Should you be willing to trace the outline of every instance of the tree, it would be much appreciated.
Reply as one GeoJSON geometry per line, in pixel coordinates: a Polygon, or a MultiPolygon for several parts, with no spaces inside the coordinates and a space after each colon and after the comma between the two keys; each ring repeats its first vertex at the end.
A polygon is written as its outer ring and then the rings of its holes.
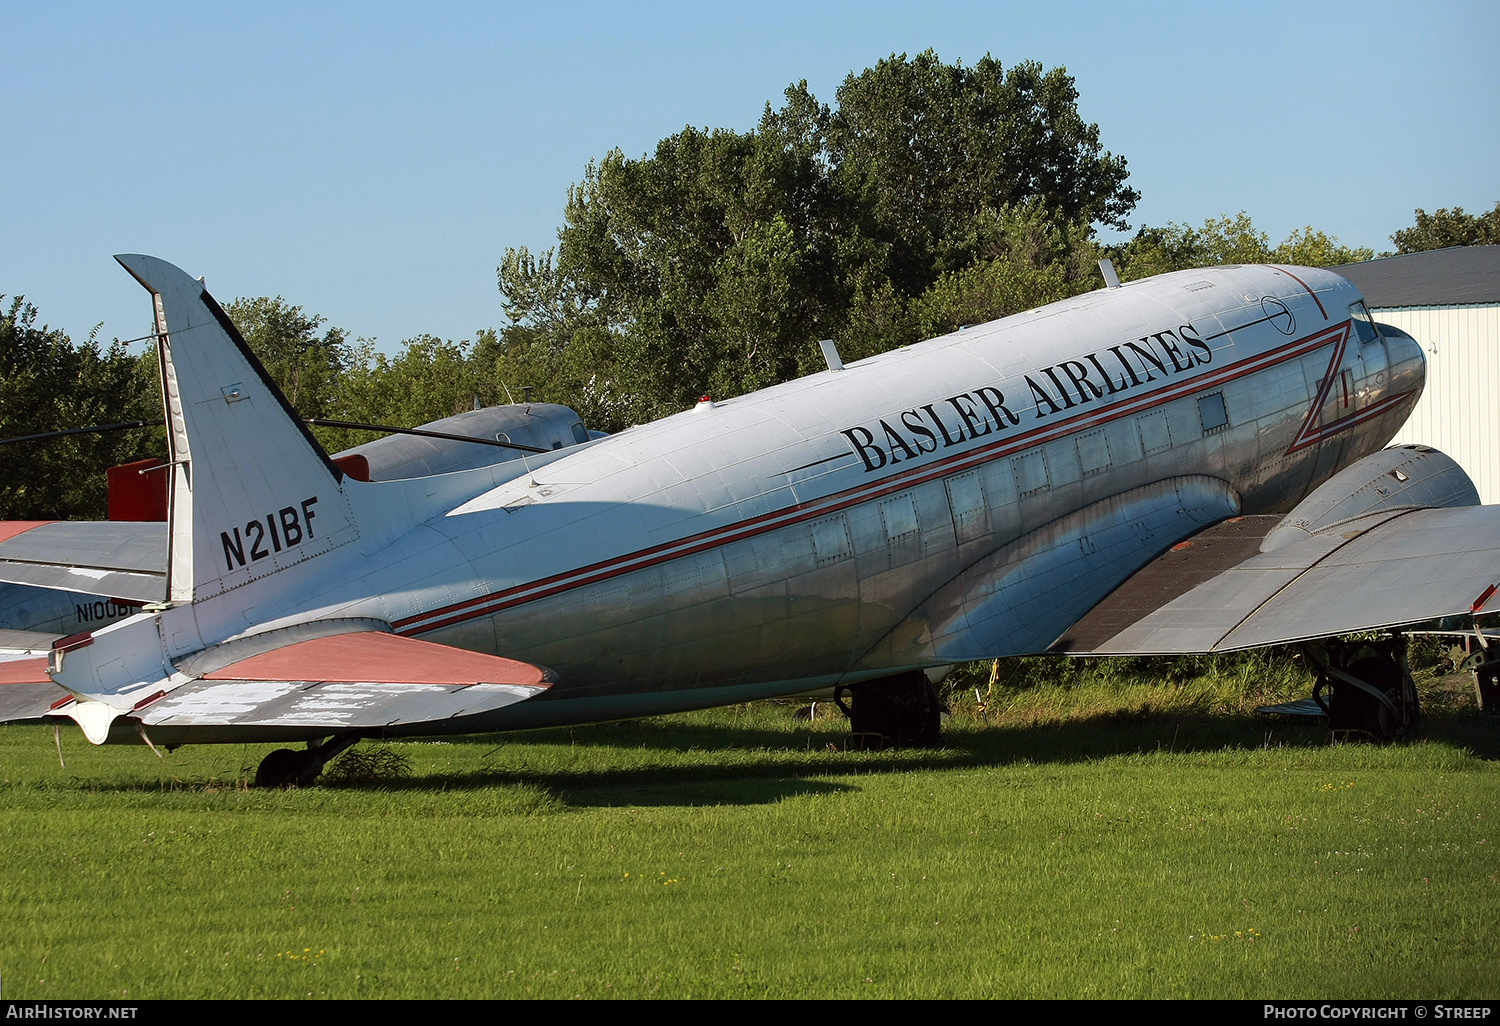
{"type": "Polygon", "coordinates": [[[1487,213],[1477,216],[1465,214],[1462,208],[1456,207],[1451,210],[1442,207],[1430,216],[1422,208],[1415,209],[1415,226],[1396,231],[1391,237],[1399,254],[1404,254],[1457,246],[1500,244],[1500,201],[1487,213]]]}
{"type": "Polygon", "coordinates": [[[340,419],[378,422],[400,427],[413,427],[471,409],[477,399],[483,406],[499,401],[483,369],[468,357],[469,345],[422,334],[402,343],[402,351],[392,358],[376,353],[367,344],[359,352],[359,358],[347,375],[338,408],[340,419]]]}
{"type": "Polygon", "coordinates": [[[1163,228],[1143,227],[1130,242],[1110,253],[1123,280],[1132,280],[1170,271],[1206,266],[1239,263],[1270,263],[1326,267],[1369,260],[1374,254],[1371,249],[1344,247],[1337,239],[1310,227],[1294,230],[1278,245],[1272,248],[1268,234],[1255,227],[1249,215],[1242,210],[1237,215],[1206,220],[1201,228],[1170,222],[1163,228]]]}
{"type": "Polygon", "coordinates": [[[1098,125],[1084,123],[1077,110],[1078,95],[1073,79],[1060,67],[1045,72],[1037,62],[1023,62],[1006,71],[988,55],[974,66],[944,65],[930,49],[910,60],[894,56],[845,81],[838,91],[838,107],[828,121],[827,152],[840,193],[857,198],[872,222],[868,233],[891,248],[893,277],[907,295],[917,295],[943,273],[957,270],[985,256],[985,247],[997,241],[975,224],[1005,208],[1031,206],[1054,212],[1060,222],[1098,223],[1123,229],[1140,193],[1125,186],[1126,160],[1101,150],[1098,125]]]}
{"type": "MultiPolygon", "coordinates": [[[[76,346],[63,331],[36,325],[37,310],[18,296],[0,314],[0,438],[139,420],[160,421],[162,414],[154,356],[132,357],[118,340],[102,351],[94,335],[76,346]]],[[[0,519],[103,519],[106,513],[106,468],[165,452],[163,429],[135,430],[82,434],[8,445],[4,451],[6,473],[0,481],[0,519]]]]}
{"type": "Polygon", "coordinates": [[[1271,254],[1270,263],[1320,267],[1332,267],[1369,260],[1374,256],[1373,250],[1367,247],[1343,247],[1336,239],[1308,226],[1294,231],[1271,254]]]}
{"type": "Polygon", "coordinates": [[[508,250],[497,275],[511,323],[497,335],[498,351],[508,360],[526,354],[536,375],[589,393],[589,402],[610,420],[642,421],[689,405],[703,392],[723,397],[774,384],[823,365],[815,340],[831,336],[852,360],[973,319],[999,316],[1095,285],[1093,224],[1121,224],[1139,195],[1125,186],[1125,161],[1100,150],[1097,128],[1078,117],[1074,84],[1064,71],[1024,63],[1007,72],[988,56],[973,68],[943,65],[930,50],[913,60],[894,56],[842,84],[836,110],[817,102],[803,82],[788,88],[779,111],[767,106],[754,132],[686,128],[637,160],[615,151],[588,166],[583,181],[570,190],[557,250],[535,256],[523,248],[508,250]]]}
{"type": "Polygon", "coordinates": [[[510,324],[501,331],[482,334],[470,358],[484,366],[508,401],[524,396],[528,388],[537,401],[561,403],[572,407],[591,427],[614,432],[629,424],[635,399],[623,391],[613,335],[598,303],[589,303],[579,292],[576,278],[561,274],[554,265],[555,249],[535,257],[524,248],[509,251],[496,273],[510,324]]]}
{"type": "Polygon", "coordinates": [[[320,335],[319,330],[327,321],[321,316],[304,314],[301,306],[291,306],[279,295],[274,298],[236,298],[225,307],[226,312],[295,410],[303,417],[331,417],[338,400],[340,377],[350,367],[353,355],[344,330],[332,326],[320,335]]]}

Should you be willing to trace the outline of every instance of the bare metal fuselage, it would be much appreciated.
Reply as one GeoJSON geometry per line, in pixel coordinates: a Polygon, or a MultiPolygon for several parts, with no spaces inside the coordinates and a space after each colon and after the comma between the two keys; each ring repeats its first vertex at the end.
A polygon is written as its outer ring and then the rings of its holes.
{"type": "Polygon", "coordinates": [[[559,679],[547,695],[502,710],[482,727],[520,727],[662,712],[764,697],[964,659],[1038,652],[1145,561],[1206,523],[1237,514],[1285,511],[1335,471],[1387,444],[1417,399],[1425,371],[1420,348],[1403,336],[1378,337],[1350,313],[1359,292],[1329,271],[1247,266],[1178,273],[1091,294],[678,415],[570,450],[495,488],[470,472],[432,478],[408,500],[433,512],[416,530],[370,534],[342,550],[342,570],[310,578],[281,611],[288,622],[311,615],[378,617],[403,634],[547,665],[559,679]]]}

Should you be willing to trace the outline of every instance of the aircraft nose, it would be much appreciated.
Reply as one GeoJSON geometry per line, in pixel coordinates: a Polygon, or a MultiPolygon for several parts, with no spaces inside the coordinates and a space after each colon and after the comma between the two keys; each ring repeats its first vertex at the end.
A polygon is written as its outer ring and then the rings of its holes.
{"type": "Polygon", "coordinates": [[[1421,345],[1412,336],[1393,326],[1380,323],[1379,328],[1386,346],[1390,378],[1389,393],[1394,394],[1409,391],[1413,393],[1412,404],[1420,397],[1425,385],[1426,369],[1426,357],[1421,345]]]}

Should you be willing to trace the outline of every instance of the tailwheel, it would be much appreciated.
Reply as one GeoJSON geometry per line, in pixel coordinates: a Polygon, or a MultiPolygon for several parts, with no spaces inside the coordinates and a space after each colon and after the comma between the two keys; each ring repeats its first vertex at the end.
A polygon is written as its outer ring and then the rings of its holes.
{"type": "Polygon", "coordinates": [[[853,739],[860,749],[894,746],[936,747],[941,744],[942,715],[948,711],[926,674],[921,669],[837,687],[834,700],[850,721],[853,739]],[[852,706],[844,701],[846,693],[852,699],[852,706]]]}
{"type": "Polygon", "coordinates": [[[315,783],[327,763],[357,742],[360,738],[352,733],[333,737],[321,743],[310,741],[306,750],[278,749],[268,754],[257,769],[254,786],[262,788],[310,787],[315,783]]]}
{"type": "Polygon", "coordinates": [[[1399,635],[1386,640],[1354,642],[1327,641],[1308,649],[1319,671],[1312,697],[1328,716],[1334,740],[1347,740],[1362,737],[1389,742],[1409,736],[1417,725],[1420,714],[1418,696],[1409,670],[1406,639],[1399,635]]]}

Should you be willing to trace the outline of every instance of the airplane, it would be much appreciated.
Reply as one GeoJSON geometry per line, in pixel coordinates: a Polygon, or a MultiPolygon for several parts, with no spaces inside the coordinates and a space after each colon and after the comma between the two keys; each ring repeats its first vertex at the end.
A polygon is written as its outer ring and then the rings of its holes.
{"type": "MultiPolygon", "coordinates": [[[[338,427],[372,428],[397,432],[331,455],[334,464],[357,481],[384,481],[516,462],[524,452],[543,453],[603,436],[585,429],[579,414],[563,405],[526,402],[479,408],[408,429],[326,420],[304,421],[338,427]]],[[[147,577],[115,596],[0,582],[0,652],[9,637],[13,643],[32,641],[23,634],[50,632],[49,640],[135,614],[145,602],[163,598],[166,560],[168,506],[167,461],[149,458],[108,469],[108,521],[155,521],[157,530],[133,529],[136,544],[127,568],[147,577]]],[[[27,542],[45,541],[50,531],[30,535],[27,542]]],[[[19,579],[27,576],[25,566],[12,566],[19,579]]],[[[72,525],[60,529],[74,532],[87,529],[72,525]]],[[[48,579],[52,572],[42,567],[41,578],[48,579]]],[[[114,427],[138,427],[146,424],[133,423],[114,427]]],[[[512,475],[525,469],[515,464],[512,475]]],[[[88,580],[72,582],[82,587],[88,580]]]]}
{"type": "Polygon", "coordinates": [[[1466,474],[1446,455],[1423,446],[1385,449],[1424,388],[1425,357],[1411,336],[1372,320],[1357,289],[1332,271],[1271,265],[1217,266],[1120,284],[1104,264],[1106,288],[845,365],[826,342],[827,370],[626,430],[504,463],[382,481],[357,481],[322,451],[201,281],[156,257],[115,257],[152,296],[169,450],[168,524],[0,523],[0,580],[141,600],[141,611],[96,629],[16,647],[0,667],[0,721],[76,722],[91,743],[306,743],[270,753],[257,771],[258,785],[310,784],[329,760],[359,740],[485,732],[623,719],[840,688],[866,723],[899,740],[933,740],[940,719],[931,680],[954,662],[1053,652],[1081,655],[1215,652],[1302,641],[1319,670],[1318,704],[1352,728],[1391,736],[1409,728],[1418,712],[1400,628],[1444,616],[1480,617],[1500,607],[1500,531],[1466,474]],[[134,558],[153,531],[167,542],[159,567],[134,558]],[[1383,643],[1326,640],[1371,629],[1393,632],[1383,643]]]}

